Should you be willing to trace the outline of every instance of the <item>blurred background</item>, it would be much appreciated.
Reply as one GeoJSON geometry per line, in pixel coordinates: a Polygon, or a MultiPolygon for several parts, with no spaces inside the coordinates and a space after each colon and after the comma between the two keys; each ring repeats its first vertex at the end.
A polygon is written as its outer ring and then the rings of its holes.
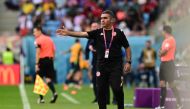
{"type": "MultiPolygon", "coordinates": [[[[55,31],[63,25],[69,30],[80,31],[89,31],[91,22],[100,22],[101,12],[107,9],[111,10],[114,12],[116,19],[115,26],[123,30],[130,44],[132,52],[132,72],[126,75],[124,81],[126,88],[132,90],[134,94],[135,88],[155,88],[159,86],[158,78],[160,61],[158,54],[159,49],[163,40],[163,37],[161,33],[163,24],[171,25],[173,30],[173,34],[176,39],[177,44],[176,59],[176,63],[179,79],[186,81],[189,79],[190,49],[190,30],[189,32],[190,24],[190,0],[0,0],[0,62],[2,67],[0,69],[0,90],[2,86],[13,85],[18,85],[22,83],[33,84],[35,80],[35,51],[33,29],[36,25],[42,25],[44,33],[48,35],[52,38],[56,46],[56,55],[54,61],[55,72],[54,75],[54,82],[58,84],[61,88],[65,80],[70,68],[69,60],[70,54],[63,55],[62,51],[68,51],[75,41],[75,38],[65,37],[60,37],[55,34],[55,31]],[[145,70],[146,66],[142,58],[143,51],[147,46],[147,41],[151,42],[151,46],[156,52],[156,58],[152,58],[155,62],[155,72],[145,70]],[[4,55],[8,51],[13,54],[7,57],[4,55]],[[8,72],[6,75],[3,73],[8,72]]],[[[89,64],[89,68],[82,68],[82,84],[87,86],[91,84],[89,74],[91,67],[89,64]]],[[[87,39],[79,39],[84,51],[87,43],[87,39]]],[[[189,88],[189,84],[183,83],[182,88],[189,88]]],[[[133,102],[133,97],[127,101],[133,102]]],[[[85,51],[82,58],[85,60],[85,51]]],[[[90,62],[92,59],[92,54],[90,54],[90,62]]],[[[32,86],[28,85],[32,89],[32,86]]],[[[0,102],[0,108],[2,106],[0,102]]]]}

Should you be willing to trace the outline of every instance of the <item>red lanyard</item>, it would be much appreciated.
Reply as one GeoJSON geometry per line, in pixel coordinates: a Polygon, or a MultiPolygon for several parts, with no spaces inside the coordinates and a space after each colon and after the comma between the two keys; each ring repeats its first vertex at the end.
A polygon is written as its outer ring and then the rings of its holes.
{"type": "Polygon", "coordinates": [[[112,35],[111,40],[109,44],[109,47],[107,47],[107,45],[105,33],[105,29],[103,29],[103,33],[104,39],[105,48],[108,49],[111,47],[114,36],[114,28],[112,26],[112,35]]]}

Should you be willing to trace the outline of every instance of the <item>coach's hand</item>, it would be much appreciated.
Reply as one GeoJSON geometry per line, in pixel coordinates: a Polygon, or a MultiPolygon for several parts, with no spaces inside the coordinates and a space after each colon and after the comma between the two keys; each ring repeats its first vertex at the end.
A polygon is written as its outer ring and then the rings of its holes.
{"type": "Polygon", "coordinates": [[[131,70],[131,64],[127,63],[126,63],[124,67],[124,73],[129,73],[131,70]]]}
{"type": "Polygon", "coordinates": [[[56,30],[56,34],[58,35],[67,36],[67,34],[68,30],[66,29],[65,29],[64,25],[63,27],[56,30]]]}

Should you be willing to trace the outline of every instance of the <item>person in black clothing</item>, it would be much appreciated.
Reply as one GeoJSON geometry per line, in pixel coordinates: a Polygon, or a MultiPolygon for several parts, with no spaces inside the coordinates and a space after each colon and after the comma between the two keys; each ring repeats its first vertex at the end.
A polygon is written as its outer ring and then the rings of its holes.
{"type": "MultiPolygon", "coordinates": [[[[87,61],[89,58],[89,52],[91,51],[93,55],[92,61],[91,65],[92,63],[92,79],[93,89],[95,97],[95,98],[92,102],[92,103],[96,103],[97,101],[97,94],[96,79],[96,71],[97,73],[96,65],[97,61],[95,60],[97,60],[97,56],[95,48],[95,44],[93,39],[89,39],[86,46],[85,54],[87,61]]],[[[109,86],[105,89],[107,89],[106,100],[106,104],[110,104],[110,95],[109,86]]],[[[91,23],[91,30],[95,30],[99,28],[100,28],[99,24],[95,22],[91,23]]],[[[115,97],[116,96],[113,96],[113,100],[112,102],[113,104],[117,104],[115,97]]]]}
{"type": "Polygon", "coordinates": [[[131,52],[127,38],[121,30],[113,27],[114,19],[114,15],[111,11],[107,10],[101,13],[101,24],[102,28],[88,32],[78,32],[70,31],[66,29],[63,27],[63,29],[58,29],[56,32],[58,35],[67,36],[67,35],[75,37],[85,37],[90,39],[94,39],[95,46],[97,55],[97,70],[96,74],[97,82],[97,93],[99,109],[107,109],[106,104],[106,92],[105,88],[109,85],[111,85],[112,89],[117,101],[118,109],[124,109],[124,102],[123,81],[123,68],[122,51],[122,47],[124,47],[126,51],[126,63],[124,66],[124,72],[130,72],[131,68],[131,52]]]}
{"type": "MultiPolygon", "coordinates": [[[[89,54],[91,50],[93,56],[92,57],[92,64],[91,62],[92,66],[92,74],[91,72],[92,78],[93,90],[95,98],[92,102],[92,103],[96,103],[97,101],[97,94],[96,79],[96,60],[97,56],[96,55],[96,51],[94,47],[95,47],[95,44],[93,39],[89,39],[86,46],[85,55],[87,60],[89,60],[89,54]]],[[[95,30],[99,28],[99,24],[95,22],[94,21],[91,25],[91,30],[95,30]]]]}

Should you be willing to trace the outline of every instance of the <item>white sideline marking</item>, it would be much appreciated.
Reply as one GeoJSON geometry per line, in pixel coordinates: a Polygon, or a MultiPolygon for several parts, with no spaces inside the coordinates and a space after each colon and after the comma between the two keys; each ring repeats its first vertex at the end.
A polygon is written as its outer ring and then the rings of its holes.
{"type": "Polygon", "coordinates": [[[23,106],[23,109],[31,109],[30,106],[26,93],[25,89],[23,84],[20,84],[19,87],[21,97],[23,106]]]}
{"type": "Polygon", "coordinates": [[[75,104],[80,104],[80,102],[76,100],[67,94],[65,93],[61,93],[62,96],[71,102],[75,104]]]}

